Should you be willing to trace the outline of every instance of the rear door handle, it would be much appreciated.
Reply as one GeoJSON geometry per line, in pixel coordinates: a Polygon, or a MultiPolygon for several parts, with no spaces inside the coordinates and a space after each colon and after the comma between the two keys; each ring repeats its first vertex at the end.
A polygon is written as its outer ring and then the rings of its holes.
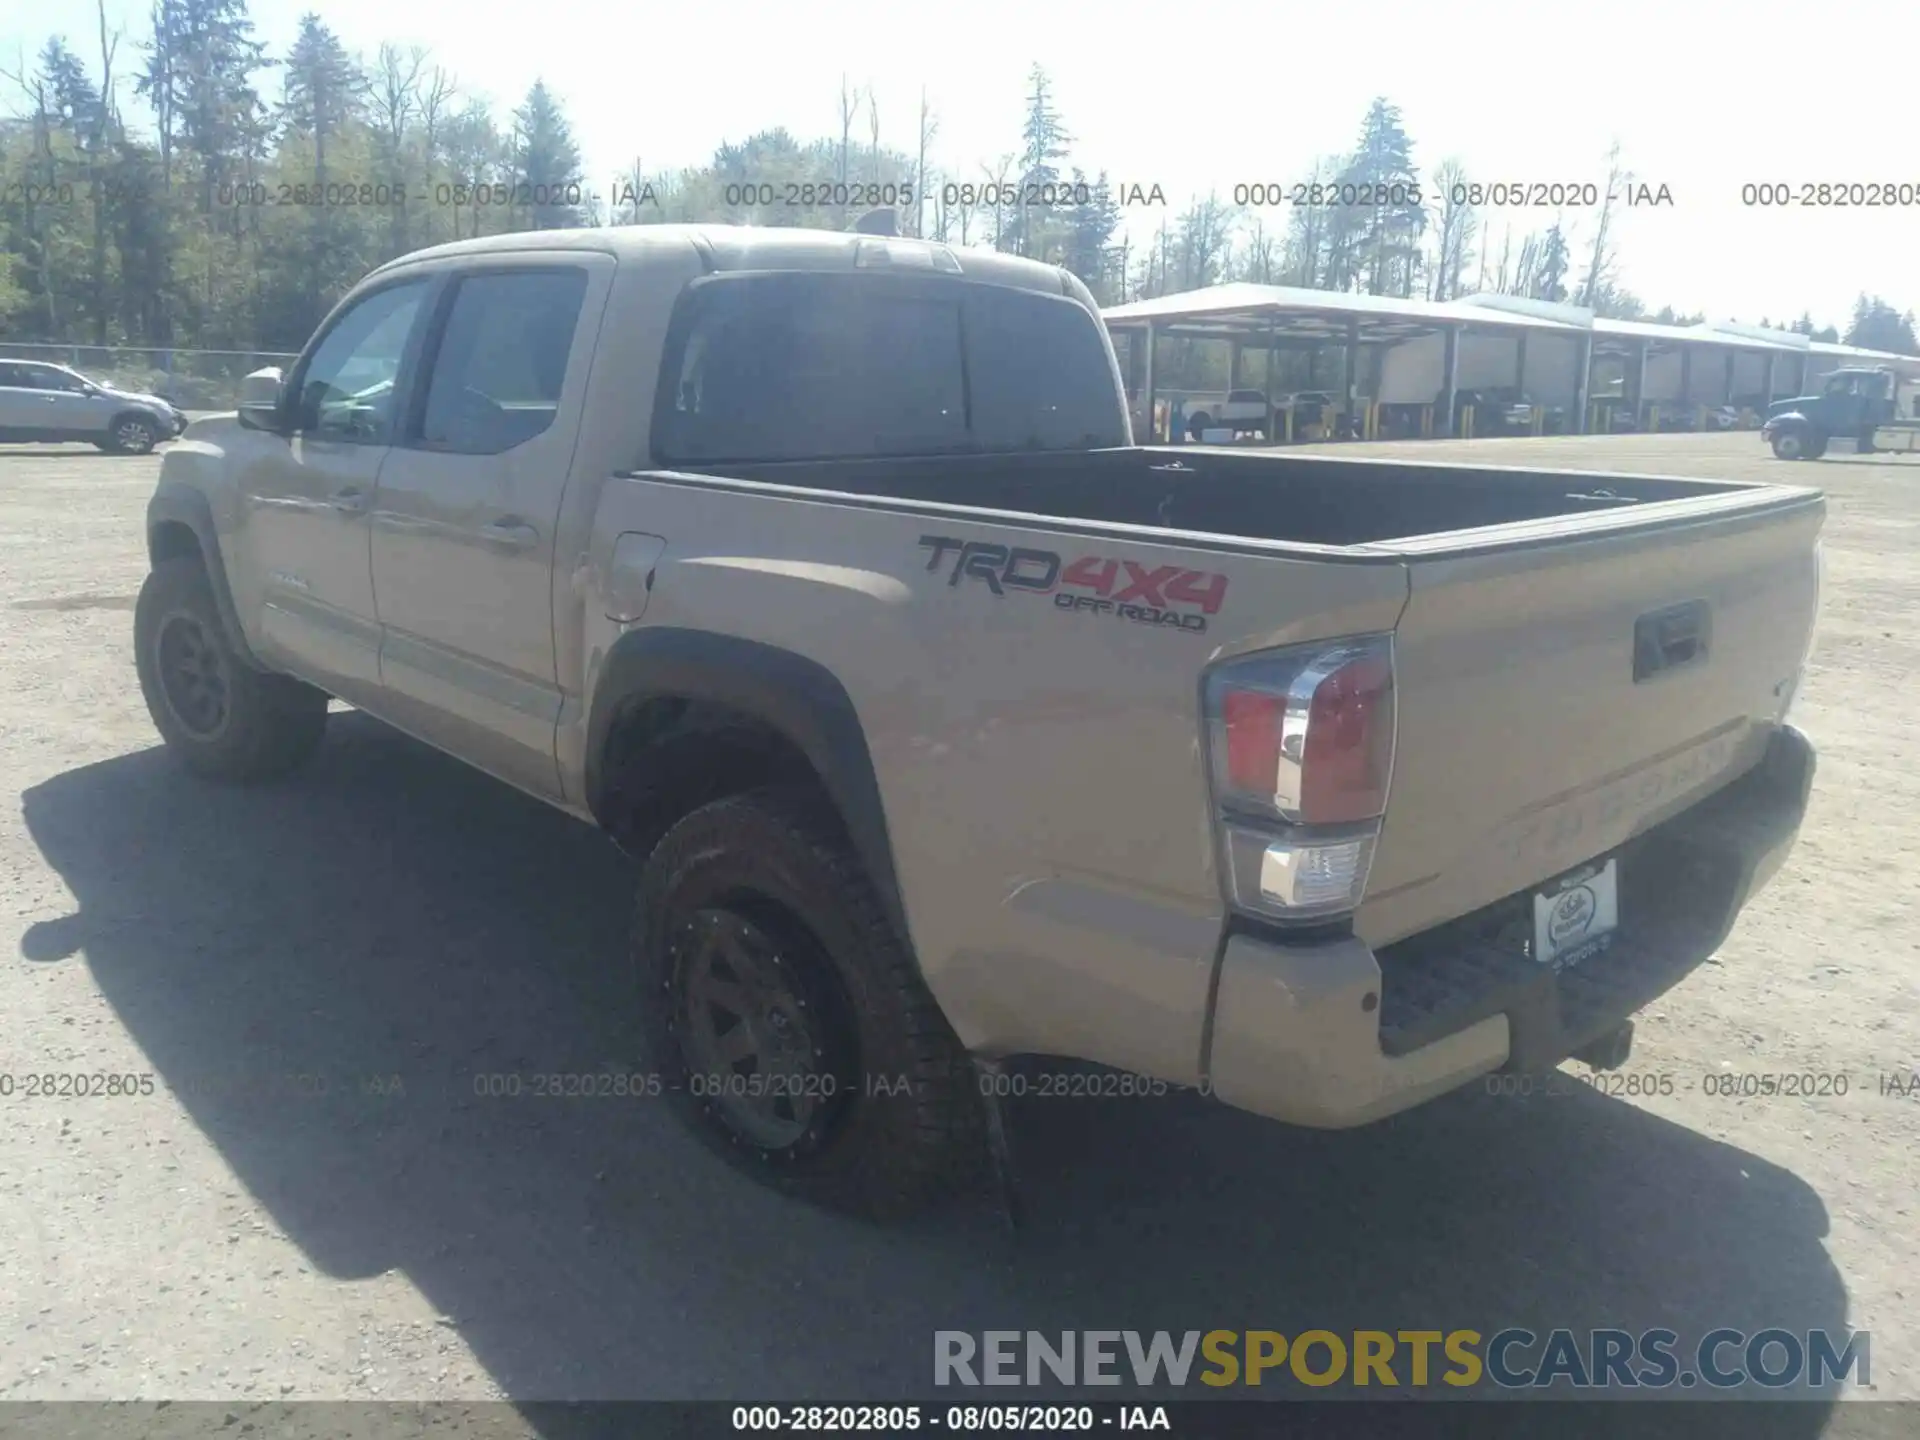
{"type": "Polygon", "coordinates": [[[365,491],[357,487],[346,487],[333,494],[328,503],[332,508],[344,515],[357,515],[363,513],[368,508],[369,499],[365,491]]]}
{"type": "Polygon", "coordinates": [[[539,533],[534,527],[518,517],[511,516],[502,518],[484,527],[480,533],[488,544],[497,548],[518,551],[532,548],[539,541],[539,533]]]}

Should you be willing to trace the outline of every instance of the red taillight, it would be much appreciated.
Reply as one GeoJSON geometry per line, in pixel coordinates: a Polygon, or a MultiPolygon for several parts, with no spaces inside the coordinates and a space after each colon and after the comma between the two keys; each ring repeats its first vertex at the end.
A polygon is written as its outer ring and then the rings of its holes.
{"type": "Polygon", "coordinates": [[[1312,692],[1301,760],[1300,816],[1306,823],[1343,823],[1378,817],[1384,810],[1393,746],[1392,669],[1387,656],[1369,654],[1348,662],[1319,682],[1312,692]]]}
{"type": "Polygon", "coordinates": [[[1226,662],[1209,673],[1205,692],[1225,898],[1238,909],[1284,922],[1323,923],[1355,910],[1365,890],[1392,771],[1395,724],[1391,636],[1374,635],[1268,651],[1226,662]]]}
{"type": "Polygon", "coordinates": [[[1250,690],[1227,689],[1221,697],[1221,714],[1224,730],[1227,779],[1235,790],[1255,795],[1273,795],[1277,784],[1285,698],[1250,690]]]}
{"type": "Polygon", "coordinates": [[[1266,652],[1222,667],[1210,678],[1210,708],[1215,728],[1215,783],[1221,800],[1272,812],[1293,824],[1344,824],[1378,817],[1384,811],[1394,743],[1393,672],[1388,640],[1382,637],[1266,652]]]}

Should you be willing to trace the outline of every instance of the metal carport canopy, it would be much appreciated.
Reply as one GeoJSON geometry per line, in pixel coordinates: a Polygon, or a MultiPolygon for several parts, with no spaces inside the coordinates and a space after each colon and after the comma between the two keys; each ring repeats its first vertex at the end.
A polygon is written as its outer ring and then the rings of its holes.
{"type": "Polygon", "coordinates": [[[1637,348],[1637,342],[1645,342],[1656,354],[1694,345],[1764,354],[1803,354],[1808,347],[1785,338],[1777,340],[1763,338],[1757,334],[1719,329],[1704,325],[1681,326],[1596,317],[1593,323],[1596,345],[1610,353],[1623,353],[1637,348]]]}
{"type": "MultiPolygon", "coordinates": [[[[1117,333],[1181,339],[1217,339],[1238,343],[1273,346],[1280,342],[1341,345],[1345,357],[1342,411],[1350,414],[1355,398],[1356,350],[1363,345],[1392,345],[1437,333],[1446,336],[1445,377],[1439,415],[1445,434],[1453,431],[1458,338],[1468,330],[1501,332],[1515,337],[1523,355],[1527,334],[1541,331],[1585,340],[1591,333],[1586,312],[1575,312],[1578,320],[1556,319],[1530,311],[1538,302],[1467,303],[1445,302],[1237,282],[1112,307],[1102,312],[1109,329],[1117,333]]],[[[1145,350],[1141,392],[1152,425],[1157,387],[1150,343],[1145,350]]],[[[1583,416],[1589,362],[1584,344],[1580,358],[1579,411],[1583,416]]]]}
{"type": "Polygon", "coordinates": [[[1151,322],[1156,334],[1184,338],[1247,339],[1272,336],[1343,344],[1351,335],[1366,343],[1393,342],[1441,332],[1451,327],[1581,334],[1588,327],[1514,311],[1458,302],[1439,302],[1238,282],[1105,308],[1101,314],[1110,327],[1143,328],[1151,322]]]}

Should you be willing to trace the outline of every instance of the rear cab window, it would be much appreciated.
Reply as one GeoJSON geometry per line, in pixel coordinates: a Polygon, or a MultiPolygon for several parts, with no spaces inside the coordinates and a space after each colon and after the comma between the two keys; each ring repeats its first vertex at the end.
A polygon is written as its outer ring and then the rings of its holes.
{"type": "Polygon", "coordinates": [[[419,434],[408,438],[422,448],[474,455],[502,454],[550,429],[556,417],[586,286],[586,272],[578,267],[545,267],[520,270],[476,271],[457,277],[429,368],[419,434]]]}
{"type": "Polygon", "coordinates": [[[679,302],[668,340],[655,414],[654,460],[663,466],[1077,450],[1126,445],[1125,417],[1098,320],[1068,297],[956,279],[825,272],[720,275],[695,282],[679,302]]]}

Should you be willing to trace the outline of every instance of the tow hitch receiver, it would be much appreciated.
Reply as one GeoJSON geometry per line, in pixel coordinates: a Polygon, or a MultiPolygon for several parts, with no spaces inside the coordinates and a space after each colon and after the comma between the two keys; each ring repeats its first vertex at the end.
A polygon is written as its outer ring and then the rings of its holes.
{"type": "Polygon", "coordinates": [[[1572,1057],[1598,1071],[1616,1070],[1624,1066],[1630,1055],[1634,1029],[1631,1021],[1622,1023],[1617,1029],[1575,1052],[1572,1057]]]}

